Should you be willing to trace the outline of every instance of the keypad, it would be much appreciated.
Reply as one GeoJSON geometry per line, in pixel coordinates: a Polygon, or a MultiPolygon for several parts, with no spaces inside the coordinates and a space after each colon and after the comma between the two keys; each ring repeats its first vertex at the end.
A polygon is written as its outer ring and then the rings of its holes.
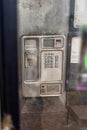
{"type": "Polygon", "coordinates": [[[44,62],[45,60],[44,64],[45,68],[53,68],[53,58],[54,54],[52,53],[45,53],[45,58],[44,62]]]}
{"type": "Polygon", "coordinates": [[[54,55],[54,53],[45,53],[44,57],[45,61],[44,59],[44,64],[45,68],[58,68],[59,60],[59,59],[58,55],[54,55]]]}

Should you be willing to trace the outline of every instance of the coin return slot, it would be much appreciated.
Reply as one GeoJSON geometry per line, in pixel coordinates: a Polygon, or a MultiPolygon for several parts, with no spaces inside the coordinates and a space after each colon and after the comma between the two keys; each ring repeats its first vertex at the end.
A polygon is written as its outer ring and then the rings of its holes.
{"type": "Polygon", "coordinates": [[[41,88],[40,92],[43,93],[47,92],[46,91],[46,86],[42,85],[41,88]]]}

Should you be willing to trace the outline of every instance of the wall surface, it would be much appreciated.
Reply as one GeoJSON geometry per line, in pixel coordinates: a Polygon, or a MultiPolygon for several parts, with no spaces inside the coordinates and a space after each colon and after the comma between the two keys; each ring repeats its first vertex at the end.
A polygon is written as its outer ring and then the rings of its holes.
{"type": "Polygon", "coordinates": [[[66,34],[68,30],[68,24],[69,8],[69,0],[66,0],[66,3],[65,0],[18,0],[18,24],[19,22],[18,26],[19,36],[27,34],[43,34],[41,35],[46,34],[62,34],[60,33],[66,34]]]}

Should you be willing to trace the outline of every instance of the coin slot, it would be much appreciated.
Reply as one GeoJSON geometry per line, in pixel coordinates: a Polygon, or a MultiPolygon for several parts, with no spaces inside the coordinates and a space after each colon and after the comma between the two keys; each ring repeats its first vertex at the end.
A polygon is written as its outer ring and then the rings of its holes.
{"type": "Polygon", "coordinates": [[[54,47],[61,48],[59,47],[63,47],[63,44],[62,39],[55,39],[55,42],[54,47]]]}

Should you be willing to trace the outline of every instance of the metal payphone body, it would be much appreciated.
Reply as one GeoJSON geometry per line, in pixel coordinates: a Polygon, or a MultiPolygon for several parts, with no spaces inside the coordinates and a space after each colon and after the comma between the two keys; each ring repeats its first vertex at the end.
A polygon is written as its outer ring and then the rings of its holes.
{"type": "Polygon", "coordinates": [[[65,67],[66,49],[65,36],[63,35],[51,35],[49,36],[23,36],[22,39],[22,86],[23,96],[26,97],[32,97],[49,96],[60,96],[64,87],[65,81],[65,67]]]}

